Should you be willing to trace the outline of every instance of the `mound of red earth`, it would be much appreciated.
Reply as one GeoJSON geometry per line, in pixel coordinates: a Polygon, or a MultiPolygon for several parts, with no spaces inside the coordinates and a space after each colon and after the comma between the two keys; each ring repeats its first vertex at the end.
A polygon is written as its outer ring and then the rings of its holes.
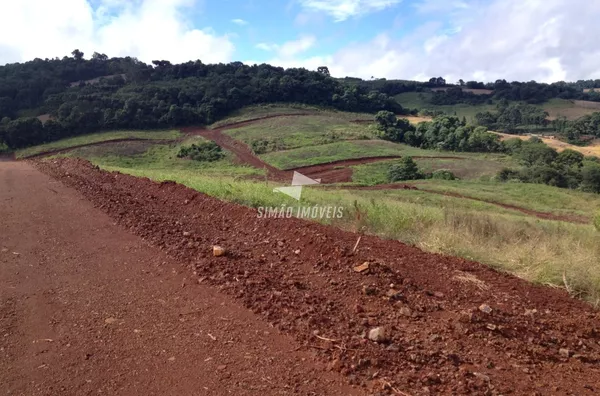
{"type": "Polygon", "coordinates": [[[237,298],[280,331],[295,336],[300,347],[314,351],[317,357],[328,362],[330,370],[340,372],[352,384],[365,387],[365,393],[409,395],[441,394],[538,395],[561,394],[591,395],[600,393],[600,314],[585,303],[571,298],[562,290],[537,286],[471,261],[427,253],[398,242],[363,235],[355,252],[356,234],[294,218],[259,218],[257,210],[217,200],[172,182],[157,183],[150,180],[103,171],[83,160],[61,159],[36,162],[38,168],[79,191],[122,225],[188,266],[201,282],[208,283],[237,298]],[[213,257],[213,245],[223,246],[228,253],[221,257],[213,257]]]}

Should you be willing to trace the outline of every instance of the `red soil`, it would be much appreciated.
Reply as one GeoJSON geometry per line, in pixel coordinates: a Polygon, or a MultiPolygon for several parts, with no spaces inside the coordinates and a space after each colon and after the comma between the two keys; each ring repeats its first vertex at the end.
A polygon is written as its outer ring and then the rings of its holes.
{"type": "MultiPolygon", "coordinates": [[[[329,370],[341,373],[349,383],[364,386],[364,393],[425,395],[488,394],[561,394],[596,395],[600,390],[600,315],[585,303],[572,299],[562,290],[536,286],[471,261],[427,253],[398,242],[363,235],[354,253],[358,235],[299,219],[259,218],[256,210],[220,201],[171,182],[156,183],[149,180],[102,171],[83,160],[63,159],[38,163],[37,167],[78,191],[123,227],[140,236],[192,271],[201,280],[238,300],[282,333],[296,338],[300,350],[311,352],[328,364],[329,370]],[[388,339],[378,344],[363,338],[365,333],[379,325],[387,329],[388,339]],[[212,257],[211,246],[217,243],[228,250],[226,257],[212,257]],[[363,273],[353,272],[353,266],[370,262],[369,270],[363,273]]],[[[204,366],[188,362],[185,368],[204,366]]],[[[238,376],[238,369],[235,365],[231,375],[238,376]]],[[[157,281],[148,279],[148,287],[157,281]]],[[[276,394],[268,389],[262,394],[276,394]]]]}

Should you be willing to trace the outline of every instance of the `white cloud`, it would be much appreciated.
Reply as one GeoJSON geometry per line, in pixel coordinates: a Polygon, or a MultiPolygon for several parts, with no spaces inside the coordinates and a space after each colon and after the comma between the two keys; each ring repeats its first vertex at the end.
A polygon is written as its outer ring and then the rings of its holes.
{"type": "Polygon", "coordinates": [[[260,43],[255,46],[258,50],[259,49],[266,51],[273,51],[277,49],[279,45],[267,43],[260,43]]]}
{"type": "Polygon", "coordinates": [[[248,25],[248,22],[242,19],[236,18],[238,19],[232,19],[231,22],[238,25],[243,26],[248,25]]]}
{"type": "Polygon", "coordinates": [[[256,48],[266,51],[277,51],[277,56],[285,59],[289,59],[294,56],[302,53],[313,47],[316,42],[316,37],[309,35],[299,37],[297,40],[288,41],[280,45],[271,43],[260,43],[256,45],[256,48]]]}
{"type": "Polygon", "coordinates": [[[402,0],[299,0],[300,4],[307,10],[312,11],[323,12],[333,17],[336,22],[340,22],[352,17],[360,16],[366,14],[383,10],[401,3],[402,0]]]}
{"type": "Polygon", "coordinates": [[[95,51],[105,53],[110,56],[132,56],[148,62],[154,59],[168,59],[173,62],[182,62],[199,58],[206,62],[222,62],[231,60],[235,48],[227,36],[219,36],[209,28],[199,29],[192,27],[185,15],[186,9],[194,5],[194,0],[142,0],[134,2],[122,0],[104,0],[94,9],[90,0],[63,0],[51,2],[46,0],[21,0],[0,3],[0,15],[6,16],[0,26],[0,64],[29,60],[37,57],[44,58],[62,57],[77,48],[85,52],[88,57],[95,51]]]}
{"type": "Polygon", "coordinates": [[[483,3],[477,0],[472,0],[444,24],[427,23],[401,39],[393,39],[385,34],[379,34],[369,42],[357,43],[341,49],[331,55],[283,62],[278,59],[280,65],[293,65],[299,67],[315,68],[316,62],[328,66],[332,75],[342,77],[348,75],[365,78],[378,77],[425,80],[433,76],[444,76],[448,81],[467,80],[494,81],[500,77],[509,80],[550,82],[560,80],[573,81],[579,79],[600,78],[600,48],[596,43],[600,30],[600,2],[585,0],[497,0],[483,3]]]}

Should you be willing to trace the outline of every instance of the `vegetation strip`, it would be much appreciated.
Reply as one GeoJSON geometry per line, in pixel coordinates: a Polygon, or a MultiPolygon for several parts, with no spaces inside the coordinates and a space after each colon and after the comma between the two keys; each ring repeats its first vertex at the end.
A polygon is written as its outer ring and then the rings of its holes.
{"type": "Polygon", "coordinates": [[[412,184],[403,184],[393,183],[391,184],[383,184],[371,186],[344,186],[338,188],[352,190],[416,190],[428,193],[481,202],[492,204],[504,208],[518,211],[528,215],[534,216],[546,220],[552,220],[583,224],[590,224],[590,219],[584,216],[566,215],[559,215],[551,213],[537,211],[513,205],[485,199],[467,196],[462,194],[425,189],[412,184]]]}
{"type": "Polygon", "coordinates": [[[121,139],[117,139],[107,140],[103,141],[84,144],[75,145],[67,148],[57,149],[44,151],[34,154],[22,156],[19,158],[24,159],[31,159],[60,154],[66,153],[80,148],[86,147],[97,146],[114,143],[125,142],[130,142],[143,141],[150,142],[158,144],[162,144],[171,143],[179,141],[178,139],[155,139],[133,138],[123,138],[121,139]]]}

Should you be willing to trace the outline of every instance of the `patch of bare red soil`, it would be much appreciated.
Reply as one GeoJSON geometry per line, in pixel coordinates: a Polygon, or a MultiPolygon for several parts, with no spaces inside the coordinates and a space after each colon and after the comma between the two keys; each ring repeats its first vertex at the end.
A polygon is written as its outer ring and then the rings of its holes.
{"type": "Polygon", "coordinates": [[[215,199],[172,182],[155,183],[149,180],[103,171],[83,160],[61,159],[37,162],[38,168],[77,190],[122,225],[188,266],[200,281],[213,285],[238,299],[280,331],[294,336],[301,346],[328,362],[330,370],[341,372],[353,383],[362,385],[372,394],[421,395],[436,394],[536,395],[564,394],[591,395],[600,393],[600,314],[586,303],[570,298],[565,291],[537,286],[471,261],[428,253],[398,242],[364,235],[354,252],[357,234],[299,219],[259,218],[256,210],[215,199]],[[213,257],[212,245],[220,245],[228,251],[224,257],[213,257]]]}

